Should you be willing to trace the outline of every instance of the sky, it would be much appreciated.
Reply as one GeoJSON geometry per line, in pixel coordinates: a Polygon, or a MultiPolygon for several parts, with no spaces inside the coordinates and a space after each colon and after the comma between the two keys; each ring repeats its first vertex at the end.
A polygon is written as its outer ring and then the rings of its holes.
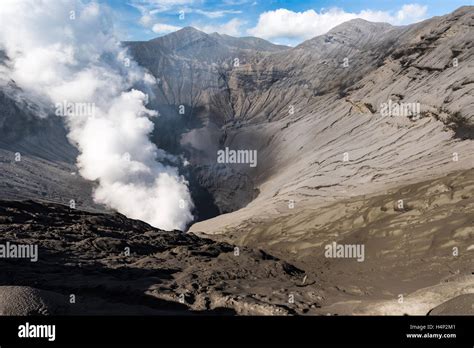
{"type": "Polygon", "coordinates": [[[275,43],[293,46],[313,37],[325,33],[332,28],[350,19],[361,18],[376,22],[387,22],[394,25],[404,25],[414,23],[435,16],[446,14],[464,5],[474,5],[474,0],[331,0],[99,0],[110,6],[116,12],[118,27],[122,40],[147,40],[173,32],[187,26],[191,26],[208,33],[216,32],[236,36],[256,36],[275,43]]]}

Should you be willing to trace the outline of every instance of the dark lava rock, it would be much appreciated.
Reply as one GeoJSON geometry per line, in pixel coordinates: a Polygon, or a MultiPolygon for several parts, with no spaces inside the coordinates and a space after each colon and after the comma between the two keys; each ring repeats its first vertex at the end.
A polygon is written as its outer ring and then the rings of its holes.
{"type": "Polygon", "coordinates": [[[312,290],[312,297],[319,289],[299,289],[304,274],[294,266],[268,254],[243,247],[236,252],[235,246],[198,237],[194,234],[159,230],[141,221],[129,219],[120,214],[103,214],[70,209],[63,205],[30,201],[0,201],[0,244],[33,245],[38,247],[38,260],[34,262],[25,258],[0,258],[0,310],[5,315],[56,314],[180,314],[206,313],[227,314],[276,314],[280,315],[306,313],[312,301],[307,294],[312,290]],[[289,294],[293,295],[295,303],[288,303],[289,294]]]}
{"type": "Polygon", "coordinates": [[[437,315],[474,315],[474,294],[463,294],[449,300],[439,305],[431,310],[428,314],[432,316],[437,315]]]}

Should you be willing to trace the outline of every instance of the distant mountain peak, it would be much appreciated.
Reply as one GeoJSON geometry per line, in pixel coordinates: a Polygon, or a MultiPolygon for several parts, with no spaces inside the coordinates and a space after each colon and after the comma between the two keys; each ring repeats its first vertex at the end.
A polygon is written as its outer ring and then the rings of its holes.
{"type": "Polygon", "coordinates": [[[327,43],[338,43],[343,44],[349,42],[356,43],[369,42],[374,41],[377,35],[384,34],[399,27],[387,23],[367,21],[361,18],[356,18],[338,25],[330,30],[326,33],[315,37],[304,42],[297,46],[299,48],[319,46],[319,45],[327,43]]]}
{"type": "Polygon", "coordinates": [[[184,34],[188,34],[192,33],[197,34],[202,34],[207,35],[206,33],[191,26],[187,26],[185,27],[184,27],[171,34],[177,34],[179,33],[184,34]]]}
{"type": "Polygon", "coordinates": [[[350,20],[339,25],[331,29],[327,34],[333,34],[350,30],[356,30],[364,32],[371,31],[375,29],[380,30],[386,30],[395,27],[390,24],[382,22],[373,22],[360,18],[356,18],[351,20],[350,20]]]}
{"type": "Polygon", "coordinates": [[[189,38],[190,40],[206,38],[210,36],[209,35],[202,31],[190,26],[189,26],[182,28],[174,32],[167,34],[156,39],[151,40],[151,41],[161,39],[165,40],[169,38],[174,39],[178,38],[179,39],[185,39],[189,38]]]}

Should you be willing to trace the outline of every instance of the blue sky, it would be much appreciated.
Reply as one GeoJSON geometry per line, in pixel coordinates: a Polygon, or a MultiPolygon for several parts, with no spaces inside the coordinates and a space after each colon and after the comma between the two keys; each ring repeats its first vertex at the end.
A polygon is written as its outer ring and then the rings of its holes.
{"type": "Polygon", "coordinates": [[[464,5],[474,5],[474,0],[409,0],[359,1],[347,0],[181,0],[100,0],[113,8],[116,14],[118,26],[123,40],[147,40],[160,36],[186,26],[192,26],[207,32],[217,32],[237,36],[257,36],[276,43],[295,45],[309,38],[325,33],[333,27],[352,18],[362,18],[372,21],[388,22],[395,25],[405,25],[438,15],[446,14],[464,5]]]}

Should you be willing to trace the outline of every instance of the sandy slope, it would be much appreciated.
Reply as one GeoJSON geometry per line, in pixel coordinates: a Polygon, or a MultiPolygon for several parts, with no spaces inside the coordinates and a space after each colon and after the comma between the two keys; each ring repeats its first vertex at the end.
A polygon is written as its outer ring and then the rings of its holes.
{"type": "Polygon", "coordinates": [[[445,177],[404,186],[374,195],[360,196],[317,206],[297,206],[293,209],[280,209],[279,215],[262,215],[246,220],[236,227],[227,227],[218,234],[199,234],[211,238],[264,249],[291,262],[319,279],[320,286],[328,292],[322,312],[377,314],[399,314],[405,311],[411,314],[426,314],[428,310],[447,300],[460,294],[473,292],[474,282],[473,268],[474,252],[474,169],[452,173],[445,177]],[[325,246],[333,242],[344,244],[363,244],[365,248],[365,260],[359,263],[354,259],[333,259],[325,257],[325,246]],[[397,302],[400,294],[410,300],[401,307],[397,302]],[[404,208],[400,210],[398,203],[401,198],[404,202],[404,208]],[[406,309],[409,303],[412,309],[406,309]],[[454,280],[462,277],[462,281],[454,280]]]}

